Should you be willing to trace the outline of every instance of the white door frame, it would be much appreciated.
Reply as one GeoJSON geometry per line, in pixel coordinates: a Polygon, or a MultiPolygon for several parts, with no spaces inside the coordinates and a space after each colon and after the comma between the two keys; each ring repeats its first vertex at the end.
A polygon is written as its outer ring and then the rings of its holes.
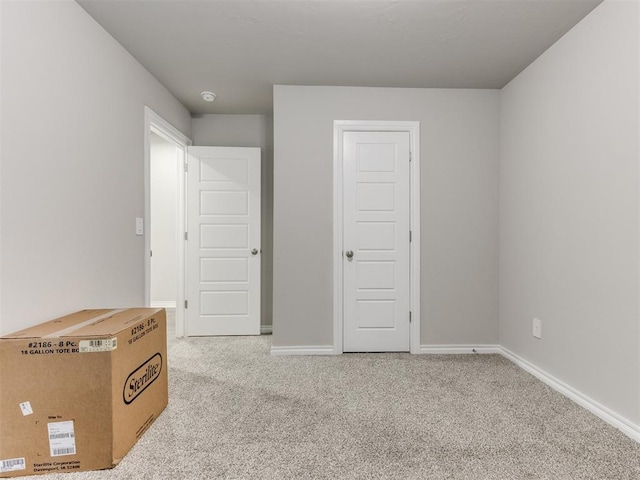
{"type": "Polygon", "coordinates": [[[186,148],[192,144],[191,140],[152,110],[144,106],[144,179],[145,201],[144,221],[145,289],[145,305],[150,307],[150,272],[151,266],[150,257],[151,253],[150,236],[151,227],[150,222],[150,196],[151,186],[150,175],[151,171],[150,144],[150,133],[154,133],[176,146],[180,157],[176,159],[177,179],[177,222],[176,233],[177,237],[176,286],[176,337],[183,337],[185,332],[184,312],[185,288],[185,273],[186,269],[184,232],[186,232],[185,203],[185,176],[186,148]]]}
{"type": "Polygon", "coordinates": [[[350,131],[367,131],[408,132],[410,136],[411,163],[410,168],[410,228],[412,232],[412,240],[410,246],[410,306],[411,314],[410,337],[410,353],[415,354],[420,353],[420,123],[416,121],[353,121],[335,120],[334,125],[333,199],[333,228],[334,232],[333,251],[334,266],[333,282],[334,286],[333,299],[333,354],[343,354],[343,164],[343,133],[350,131]]]}

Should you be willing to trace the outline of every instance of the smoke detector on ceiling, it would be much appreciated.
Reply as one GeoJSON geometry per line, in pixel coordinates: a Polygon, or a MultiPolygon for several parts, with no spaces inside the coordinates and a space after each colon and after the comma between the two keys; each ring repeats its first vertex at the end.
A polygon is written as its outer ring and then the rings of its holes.
{"type": "Polygon", "coordinates": [[[216,96],[216,94],[212,92],[208,91],[204,91],[200,94],[205,102],[212,102],[215,100],[216,96]]]}

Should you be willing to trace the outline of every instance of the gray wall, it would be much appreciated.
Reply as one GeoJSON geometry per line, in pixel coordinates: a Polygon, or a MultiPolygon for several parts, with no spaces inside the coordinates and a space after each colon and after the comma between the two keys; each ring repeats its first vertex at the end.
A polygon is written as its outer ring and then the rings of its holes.
{"type": "Polygon", "coordinates": [[[143,157],[144,106],[148,105],[185,134],[190,135],[191,121],[188,111],[79,6],[73,1],[46,2],[2,2],[2,74],[1,217],[1,269],[2,303],[0,310],[1,330],[5,333],[83,308],[139,305],[144,303],[144,239],[135,235],[135,217],[144,217],[143,157]]]}
{"type": "Polygon", "coordinates": [[[496,344],[498,339],[498,195],[499,115],[499,92],[494,90],[386,89],[376,88],[274,86],[274,291],[273,298],[274,346],[332,345],[332,268],[333,216],[332,212],[333,120],[420,120],[422,161],[421,166],[421,271],[422,344],[496,344]]]}
{"type": "Polygon", "coordinates": [[[638,298],[639,239],[638,170],[639,141],[638,6],[635,2],[604,2],[508,85],[502,91],[500,252],[501,260],[500,343],[517,354],[632,421],[640,421],[638,298]],[[532,317],[539,317],[543,323],[541,341],[532,337],[532,317]]]}
{"type": "Polygon", "coordinates": [[[273,289],[272,285],[273,271],[273,117],[265,115],[197,115],[192,118],[192,128],[194,145],[199,146],[261,147],[262,161],[262,196],[261,200],[262,210],[262,246],[261,283],[261,325],[267,326],[272,324],[272,307],[273,289]]]}

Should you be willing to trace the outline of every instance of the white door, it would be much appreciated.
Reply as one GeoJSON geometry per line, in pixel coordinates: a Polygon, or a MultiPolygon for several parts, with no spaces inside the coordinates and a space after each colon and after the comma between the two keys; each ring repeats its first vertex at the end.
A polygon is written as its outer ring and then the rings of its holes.
{"type": "Polygon", "coordinates": [[[408,132],[371,132],[344,132],[343,143],[343,268],[343,352],[370,351],[410,351],[410,136],[408,132]]]}
{"type": "Polygon", "coordinates": [[[260,148],[205,147],[188,147],[187,203],[187,301],[186,318],[187,336],[220,335],[260,335],[261,199],[261,165],[260,148]]]}

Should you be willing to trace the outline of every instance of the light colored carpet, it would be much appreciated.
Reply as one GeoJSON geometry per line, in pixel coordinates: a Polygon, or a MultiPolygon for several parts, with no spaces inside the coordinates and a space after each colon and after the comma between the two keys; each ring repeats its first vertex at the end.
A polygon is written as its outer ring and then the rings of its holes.
{"type": "Polygon", "coordinates": [[[640,479],[640,445],[631,440],[498,355],[472,355],[346,354],[334,357],[269,357],[271,336],[199,338],[173,341],[169,353],[170,405],[117,468],[107,471],[40,476],[44,479],[296,479],[640,479]]]}

